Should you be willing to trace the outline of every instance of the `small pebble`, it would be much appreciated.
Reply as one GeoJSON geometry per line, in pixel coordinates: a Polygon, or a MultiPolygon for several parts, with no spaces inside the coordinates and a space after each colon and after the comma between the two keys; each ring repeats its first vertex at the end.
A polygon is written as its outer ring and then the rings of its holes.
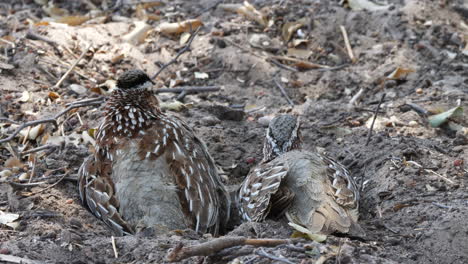
{"type": "Polygon", "coordinates": [[[68,201],[67,199],[65,203],[68,204],[72,204],[73,203],[73,199],[68,199],[68,201]]]}
{"type": "Polygon", "coordinates": [[[417,127],[418,126],[418,122],[413,120],[409,122],[408,125],[408,126],[413,127],[417,127]]]}
{"type": "Polygon", "coordinates": [[[0,250],[0,254],[6,254],[6,255],[10,254],[10,250],[6,248],[1,248],[0,250]]]}
{"type": "Polygon", "coordinates": [[[87,89],[83,86],[76,84],[71,84],[69,87],[72,91],[78,94],[85,94],[87,91],[87,89]]]}
{"type": "Polygon", "coordinates": [[[423,93],[423,89],[421,88],[417,88],[416,91],[417,94],[422,94],[423,93]]]}
{"type": "Polygon", "coordinates": [[[19,177],[18,179],[21,180],[25,180],[29,179],[29,174],[27,173],[22,173],[19,177]]]}

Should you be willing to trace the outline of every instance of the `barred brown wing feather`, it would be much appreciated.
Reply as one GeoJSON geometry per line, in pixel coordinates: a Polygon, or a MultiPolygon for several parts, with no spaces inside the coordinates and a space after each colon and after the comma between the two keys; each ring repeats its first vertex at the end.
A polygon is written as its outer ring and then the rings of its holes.
{"type": "Polygon", "coordinates": [[[225,221],[228,217],[228,204],[224,205],[220,202],[229,200],[226,193],[222,185],[213,161],[202,141],[197,138],[186,124],[175,118],[169,125],[168,131],[169,139],[168,137],[169,146],[165,153],[167,161],[179,190],[178,195],[185,215],[192,220],[191,226],[197,231],[204,233],[208,231],[216,235],[219,231],[220,221],[225,221]],[[178,128],[173,130],[172,126],[178,128]],[[184,137],[182,137],[181,130],[182,130],[184,137]]]}
{"type": "MultiPolygon", "coordinates": [[[[116,233],[121,236],[125,234],[133,233],[132,229],[122,218],[118,212],[119,204],[113,192],[114,188],[110,177],[102,175],[99,171],[106,171],[106,169],[98,170],[98,166],[103,164],[95,164],[94,156],[90,156],[85,161],[80,168],[79,173],[79,187],[80,197],[82,201],[90,210],[95,216],[101,219],[116,233]],[[101,177],[96,177],[99,173],[101,177]]],[[[108,164],[104,166],[111,166],[108,164]]]]}
{"type": "Polygon", "coordinates": [[[342,165],[338,163],[327,157],[323,157],[325,162],[328,167],[328,174],[332,189],[330,194],[334,196],[337,203],[344,207],[351,208],[358,208],[359,193],[354,179],[350,175],[347,169],[342,165]]]}
{"type": "Polygon", "coordinates": [[[269,163],[258,166],[250,172],[241,186],[239,194],[239,207],[243,218],[248,221],[263,221],[268,214],[271,207],[270,202],[272,195],[277,192],[283,179],[288,174],[288,166],[284,163],[274,161],[269,163]]]}

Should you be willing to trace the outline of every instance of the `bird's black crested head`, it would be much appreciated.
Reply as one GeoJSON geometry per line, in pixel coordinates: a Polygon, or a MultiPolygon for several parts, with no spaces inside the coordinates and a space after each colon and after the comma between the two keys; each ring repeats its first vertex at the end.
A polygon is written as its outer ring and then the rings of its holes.
{"type": "Polygon", "coordinates": [[[153,83],[152,81],[146,73],[141,70],[136,69],[134,70],[129,70],[120,75],[117,81],[117,87],[123,90],[127,90],[146,87],[144,85],[153,83]]]}
{"type": "Polygon", "coordinates": [[[292,115],[279,115],[272,119],[267,130],[264,147],[264,160],[267,161],[271,160],[280,155],[291,150],[295,149],[300,148],[300,136],[299,131],[300,123],[297,117],[292,115]]]}

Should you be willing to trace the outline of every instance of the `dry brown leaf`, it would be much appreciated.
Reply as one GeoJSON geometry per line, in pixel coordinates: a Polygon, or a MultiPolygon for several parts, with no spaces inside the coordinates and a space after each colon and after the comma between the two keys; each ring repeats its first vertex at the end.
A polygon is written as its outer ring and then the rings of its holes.
{"type": "Polygon", "coordinates": [[[86,16],[65,16],[57,19],[56,18],[56,22],[66,24],[70,26],[76,26],[80,25],[84,23],[90,19],[90,17],[86,16]]]}
{"type": "Polygon", "coordinates": [[[18,158],[14,157],[11,157],[7,159],[4,164],[4,167],[9,168],[18,167],[22,167],[23,165],[23,164],[18,158]]]}
{"type": "Polygon", "coordinates": [[[191,19],[180,22],[172,23],[164,23],[160,24],[157,28],[157,32],[158,31],[165,34],[179,34],[184,32],[188,32],[196,30],[199,27],[203,25],[202,21],[198,19],[191,19]]]}
{"type": "Polygon", "coordinates": [[[290,22],[285,23],[282,28],[282,36],[284,41],[287,42],[288,42],[296,31],[307,23],[306,19],[301,19],[301,20],[290,22]]]}
{"type": "Polygon", "coordinates": [[[44,26],[48,26],[51,24],[47,21],[40,21],[34,24],[35,27],[44,26]]]}
{"type": "Polygon", "coordinates": [[[397,67],[388,77],[387,75],[387,79],[396,80],[401,80],[406,78],[410,73],[415,72],[415,70],[410,68],[403,68],[397,67]]]}
{"type": "Polygon", "coordinates": [[[118,63],[124,59],[125,55],[124,54],[121,54],[117,55],[112,58],[110,59],[112,60],[110,60],[112,64],[114,64],[118,63]]]}
{"type": "Polygon", "coordinates": [[[48,97],[53,101],[56,99],[60,98],[60,95],[58,93],[54,92],[49,92],[48,97]]]}

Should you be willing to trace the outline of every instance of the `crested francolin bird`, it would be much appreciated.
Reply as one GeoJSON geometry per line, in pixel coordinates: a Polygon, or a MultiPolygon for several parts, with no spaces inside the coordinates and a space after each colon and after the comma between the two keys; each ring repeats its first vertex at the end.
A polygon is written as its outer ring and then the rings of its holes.
{"type": "Polygon", "coordinates": [[[241,217],[246,221],[262,221],[268,216],[278,217],[285,213],[289,221],[307,228],[314,234],[330,234],[335,232],[344,233],[354,233],[362,231],[357,223],[358,213],[359,194],[355,182],[345,167],[329,158],[314,152],[305,151],[301,149],[300,122],[294,115],[281,115],[272,119],[267,130],[263,148],[264,157],[261,163],[250,172],[241,186],[238,198],[241,217]]]}
{"type": "Polygon", "coordinates": [[[171,230],[190,228],[202,233],[209,232],[216,235],[229,217],[229,196],[217,172],[214,162],[202,140],[196,136],[191,128],[179,118],[165,114],[160,110],[158,100],[150,90],[152,82],[146,73],[140,70],[131,70],[124,73],[118,78],[115,89],[106,103],[103,120],[96,132],[95,152],[85,160],[79,171],[79,191],[81,199],[94,215],[101,219],[118,235],[131,234],[150,227],[156,232],[166,232],[171,230]]]}

